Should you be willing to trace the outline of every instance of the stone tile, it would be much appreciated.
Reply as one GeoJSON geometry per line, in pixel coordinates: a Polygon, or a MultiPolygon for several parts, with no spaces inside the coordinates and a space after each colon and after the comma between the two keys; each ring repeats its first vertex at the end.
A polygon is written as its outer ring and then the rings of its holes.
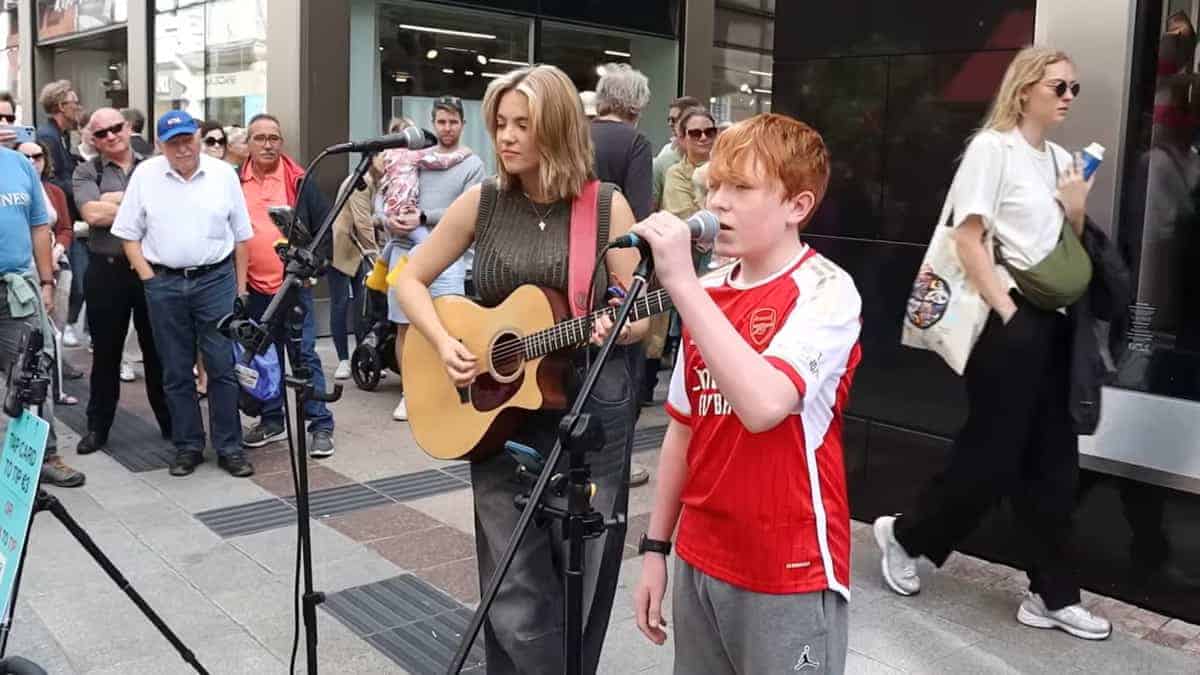
{"type": "MultiPolygon", "coordinates": [[[[295,494],[293,477],[289,470],[270,474],[256,474],[249,479],[270,493],[279,496],[291,496],[295,494]]],[[[314,491],[348,484],[354,482],[349,478],[324,466],[313,466],[308,472],[309,490],[314,491]]]]}
{"type": "Polygon", "coordinates": [[[477,606],[480,601],[480,582],[478,576],[477,559],[473,557],[424,569],[417,573],[419,577],[447,593],[462,603],[472,606],[477,606]]]}
{"type": "Polygon", "coordinates": [[[1200,658],[1200,638],[1193,638],[1181,646],[1181,650],[1186,653],[1193,654],[1200,658]]]}
{"type": "Polygon", "coordinates": [[[1075,647],[1062,655],[1061,662],[1089,673],[1105,672],[1114,673],[1152,673],[1156,675],[1194,675],[1200,671],[1200,656],[1183,651],[1178,651],[1121,633],[1115,632],[1108,640],[1097,642],[1080,642],[1075,647]]]}
{"type": "Polygon", "coordinates": [[[373,507],[322,519],[322,523],[344,534],[355,541],[364,543],[433,528],[443,524],[438,521],[406,505],[397,503],[373,507]]]}
{"type": "Polygon", "coordinates": [[[122,521],[133,531],[137,533],[137,537],[153,550],[173,564],[187,564],[201,558],[205,554],[222,545],[222,539],[208,528],[177,506],[172,504],[154,512],[147,511],[123,516],[122,521]]]}
{"type": "Polygon", "coordinates": [[[846,668],[845,672],[851,675],[900,675],[903,671],[891,667],[876,660],[861,654],[853,650],[848,650],[846,661],[846,668]]]}
{"type": "MultiPolygon", "coordinates": [[[[370,549],[361,549],[352,556],[338,561],[326,563],[318,559],[314,559],[314,589],[330,593],[398,576],[405,571],[370,549]]],[[[283,580],[292,581],[293,575],[289,573],[281,576],[283,580]]]]}
{"type": "Polygon", "coordinates": [[[475,553],[475,543],[472,537],[452,528],[443,526],[402,536],[372,542],[369,546],[385,558],[406,570],[422,570],[441,565],[449,562],[471,558],[475,553]]]}
{"type": "MultiPolygon", "coordinates": [[[[849,638],[850,647],[864,655],[902,670],[915,671],[931,668],[939,660],[960,649],[977,643],[984,639],[984,635],[972,629],[924,612],[904,608],[881,617],[855,623],[852,614],[851,621],[853,625],[849,638]],[[913,645],[921,645],[918,650],[913,645]]],[[[873,604],[879,605],[882,601],[873,604]]]]}
{"type": "MultiPolygon", "coordinates": [[[[296,550],[296,526],[292,526],[231,538],[229,542],[276,575],[291,574],[295,568],[296,550]]],[[[331,563],[352,558],[361,553],[362,549],[357,543],[318,522],[312,522],[310,528],[314,558],[324,564],[331,563]]]]}
{"type": "Polygon", "coordinates": [[[925,667],[915,669],[911,672],[918,674],[940,675],[950,673],[960,673],[985,674],[991,673],[1056,675],[1060,673],[1077,673],[1077,670],[1032,654],[1018,645],[996,639],[988,638],[977,643],[955,651],[925,667]]]}
{"type": "Polygon", "coordinates": [[[217,466],[215,462],[207,461],[188,477],[172,477],[166,469],[139,474],[139,478],[189,513],[194,513],[256,501],[271,496],[263,488],[252,481],[233,477],[217,466]]]}
{"type": "Polygon", "coordinates": [[[673,631],[668,630],[668,640],[663,646],[656,645],[648,640],[639,630],[635,621],[631,618],[619,621],[614,619],[608,627],[607,638],[602,650],[598,673],[627,673],[642,672],[649,668],[658,668],[673,662],[674,645],[673,640],[673,631]]]}
{"type": "Polygon", "coordinates": [[[189,582],[204,594],[211,596],[225,592],[235,592],[245,589],[256,588],[272,579],[272,573],[244,552],[226,541],[218,546],[179,566],[178,570],[189,582]]]}
{"type": "Polygon", "coordinates": [[[469,488],[404,502],[407,506],[423,513],[461,532],[473,536],[475,529],[474,507],[472,494],[469,488]]]}
{"type": "Polygon", "coordinates": [[[1185,645],[1189,642],[1189,638],[1173,633],[1168,632],[1162,629],[1158,629],[1147,634],[1141,639],[1157,644],[1177,650],[1182,650],[1185,645]]]}
{"type": "MultiPolygon", "coordinates": [[[[317,618],[318,642],[318,665],[321,672],[367,674],[403,672],[392,661],[355,635],[338,621],[322,610],[318,609],[317,618]]],[[[294,631],[294,616],[289,611],[263,620],[256,620],[248,626],[250,633],[278,659],[287,665],[290,660],[294,631]]],[[[301,622],[300,627],[296,672],[306,672],[304,626],[301,622]]]]}
{"type": "Polygon", "coordinates": [[[256,620],[262,620],[291,610],[293,606],[293,580],[280,575],[271,577],[255,586],[211,593],[210,597],[214,604],[240,624],[247,625],[256,620]]]}
{"type": "Polygon", "coordinates": [[[41,619],[26,601],[20,599],[13,620],[13,628],[7,648],[6,654],[20,656],[40,665],[48,673],[74,675],[78,672],[71,664],[67,654],[41,619]]]}
{"type": "Polygon", "coordinates": [[[1200,626],[1182,621],[1178,619],[1172,619],[1165,624],[1160,630],[1167,633],[1182,636],[1190,640],[1195,638],[1200,637],[1200,626]]]}
{"type": "MultiPolygon", "coordinates": [[[[256,475],[269,475],[277,473],[285,473],[291,476],[291,453],[285,446],[279,447],[270,446],[262,448],[246,450],[246,457],[255,467],[256,475]]],[[[309,469],[320,465],[316,460],[310,459],[308,463],[309,469]]]]}

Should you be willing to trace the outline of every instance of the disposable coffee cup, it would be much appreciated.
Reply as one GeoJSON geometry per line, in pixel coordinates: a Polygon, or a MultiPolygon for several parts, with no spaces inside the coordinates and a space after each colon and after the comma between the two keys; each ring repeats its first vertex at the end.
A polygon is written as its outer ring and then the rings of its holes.
{"type": "Polygon", "coordinates": [[[1083,176],[1085,180],[1089,180],[1102,163],[1105,150],[1100,144],[1093,142],[1082,150],[1083,168],[1083,176]]]}

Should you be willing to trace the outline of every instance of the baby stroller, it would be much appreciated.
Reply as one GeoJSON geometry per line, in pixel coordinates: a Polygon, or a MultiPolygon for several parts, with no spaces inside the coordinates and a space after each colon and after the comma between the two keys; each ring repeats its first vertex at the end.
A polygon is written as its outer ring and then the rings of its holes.
{"type": "MultiPolygon", "coordinates": [[[[366,279],[360,292],[364,293],[363,300],[362,319],[369,327],[365,335],[358,343],[351,357],[351,371],[353,379],[359,388],[366,391],[372,391],[376,389],[386,369],[399,375],[400,369],[395,356],[395,330],[388,319],[387,290],[376,290],[380,284],[372,279],[378,279],[382,264],[382,273],[386,275],[386,265],[377,260],[374,270],[366,279]]],[[[386,289],[386,280],[382,287],[386,289]]]]}

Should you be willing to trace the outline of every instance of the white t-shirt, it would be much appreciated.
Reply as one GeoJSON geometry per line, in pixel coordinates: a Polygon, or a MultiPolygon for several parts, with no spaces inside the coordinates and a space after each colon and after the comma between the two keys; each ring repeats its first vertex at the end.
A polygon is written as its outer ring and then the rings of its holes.
{"type": "Polygon", "coordinates": [[[1031,146],[1017,129],[1006,132],[984,130],[971,139],[952,184],[951,193],[955,225],[960,225],[970,215],[980,215],[988,229],[994,232],[1003,259],[1016,269],[1027,269],[1042,261],[1058,244],[1064,222],[1064,212],[1056,198],[1057,184],[1053,152],[1060,172],[1071,166],[1073,159],[1065,149],[1047,140],[1047,150],[1040,151],[1031,146]]]}

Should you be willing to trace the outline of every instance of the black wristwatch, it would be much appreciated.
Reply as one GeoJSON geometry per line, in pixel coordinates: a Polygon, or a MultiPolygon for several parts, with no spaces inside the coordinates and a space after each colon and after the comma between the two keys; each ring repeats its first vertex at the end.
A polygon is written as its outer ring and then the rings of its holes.
{"type": "Polygon", "coordinates": [[[647,552],[652,552],[659,553],[667,557],[670,554],[673,544],[669,541],[650,539],[644,532],[638,544],[638,553],[643,554],[647,552]]]}

